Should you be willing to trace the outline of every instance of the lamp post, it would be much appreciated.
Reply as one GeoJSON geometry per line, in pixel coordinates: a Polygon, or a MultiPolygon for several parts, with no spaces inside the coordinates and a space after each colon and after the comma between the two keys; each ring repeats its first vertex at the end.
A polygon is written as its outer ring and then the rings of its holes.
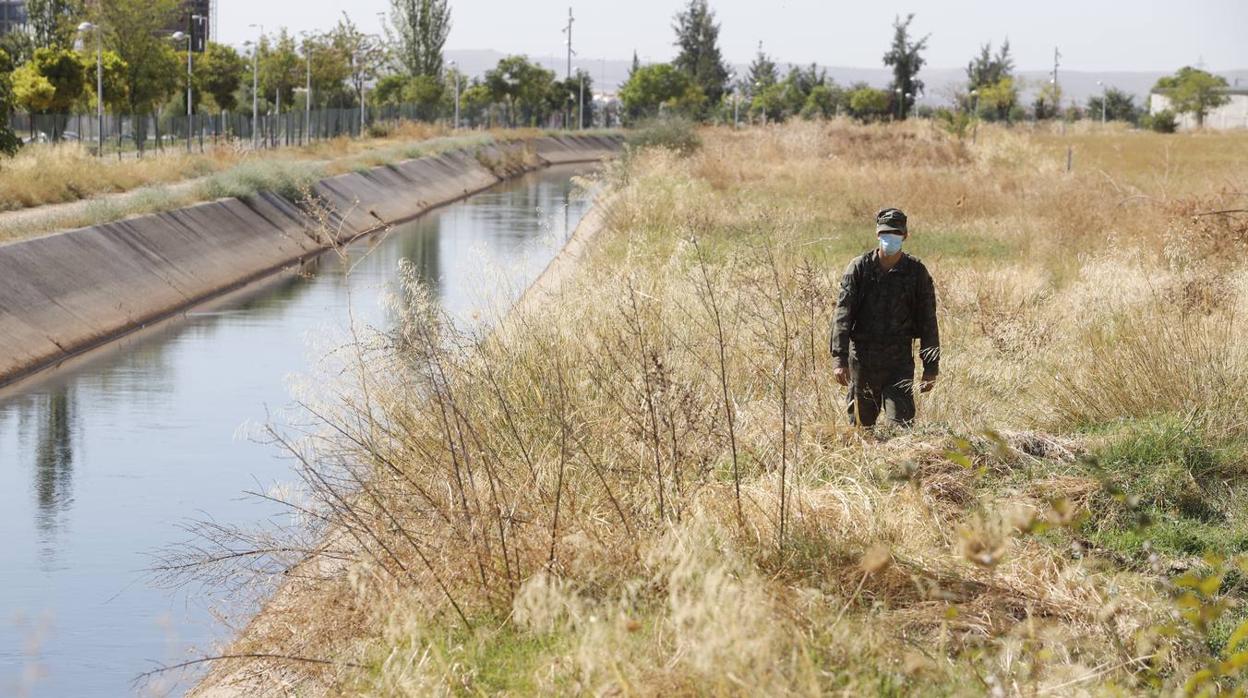
{"type": "Polygon", "coordinates": [[[264,36],[264,29],[262,24],[250,24],[248,28],[259,28],[259,37],[256,42],[253,51],[253,117],[251,125],[252,133],[253,149],[257,149],[259,144],[257,127],[258,123],[258,52],[264,36]]]}
{"type": "Polygon", "coordinates": [[[309,33],[305,31],[300,33],[304,38],[304,46],[306,69],[305,102],[305,120],[304,127],[301,134],[301,142],[305,140],[310,143],[311,107],[312,96],[311,77],[311,43],[309,33]]]}
{"type": "Polygon", "coordinates": [[[1097,85],[1102,87],[1102,125],[1104,126],[1107,122],[1107,98],[1106,100],[1107,90],[1103,82],[1104,81],[1097,80],[1097,85]]]}
{"type": "MultiPolygon", "coordinates": [[[[186,145],[188,154],[192,151],[193,107],[193,34],[187,34],[180,31],[174,33],[171,37],[174,42],[179,42],[185,39],[187,43],[187,89],[186,96],[188,121],[186,135],[186,145]]],[[[198,15],[192,15],[192,22],[202,18],[198,15]]]]}
{"type": "Polygon", "coordinates": [[[102,41],[97,31],[97,26],[89,22],[83,22],[78,27],[79,33],[95,32],[97,55],[97,148],[97,157],[103,157],[103,121],[102,90],[102,41]]]}
{"type": "Polygon", "coordinates": [[[729,73],[729,81],[732,87],[733,103],[733,121],[734,129],[739,127],[738,93],[739,86],[736,81],[736,75],[735,71],[729,73]]]}
{"type": "Polygon", "coordinates": [[[903,112],[902,112],[904,105],[902,98],[903,92],[902,88],[898,87],[894,90],[898,100],[897,117],[900,121],[903,117],[903,112]]]}
{"type": "Polygon", "coordinates": [[[460,122],[460,91],[459,82],[460,78],[457,68],[457,62],[452,60],[449,65],[451,71],[451,75],[454,82],[454,111],[453,130],[458,130],[460,122]]]}
{"type": "Polygon", "coordinates": [[[972,143],[975,144],[977,141],[977,129],[979,117],[978,108],[979,91],[977,89],[971,91],[971,95],[973,98],[973,111],[972,115],[973,121],[972,143]]]}

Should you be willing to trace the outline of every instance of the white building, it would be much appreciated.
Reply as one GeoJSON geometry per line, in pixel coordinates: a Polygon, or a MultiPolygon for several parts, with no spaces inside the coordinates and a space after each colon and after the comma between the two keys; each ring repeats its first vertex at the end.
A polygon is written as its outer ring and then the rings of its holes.
{"type": "MultiPolygon", "coordinates": [[[[1248,89],[1236,87],[1227,90],[1230,100],[1227,104],[1211,111],[1205,118],[1204,127],[1214,129],[1225,129],[1248,128],[1248,89]]],[[[1166,95],[1154,92],[1149,97],[1149,113],[1154,114],[1170,108],[1170,100],[1166,95]]],[[[1193,114],[1183,114],[1177,116],[1180,129],[1192,129],[1196,127],[1196,120],[1193,114]]]]}

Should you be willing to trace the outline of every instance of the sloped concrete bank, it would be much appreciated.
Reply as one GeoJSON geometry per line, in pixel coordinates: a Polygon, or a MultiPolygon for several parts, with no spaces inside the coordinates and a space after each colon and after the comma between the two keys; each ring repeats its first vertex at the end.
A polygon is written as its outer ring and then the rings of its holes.
{"type": "Polygon", "coordinates": [[[313,185],[317,204],[308,211],[274,193],[208,202],[166,213],[142,216],[0,246],[0,387],[195,304],[325,251],[334,242],[344,242],[491,187],[506,178],[547,165],[604,160],[622,147],[621,137],[566,135],[461,150],[332,177],[313,185]]]}

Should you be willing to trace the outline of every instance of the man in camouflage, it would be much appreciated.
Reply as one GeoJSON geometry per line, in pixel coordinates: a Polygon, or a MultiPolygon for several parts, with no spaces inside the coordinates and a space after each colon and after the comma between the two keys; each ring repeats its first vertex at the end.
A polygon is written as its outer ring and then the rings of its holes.
{"type": "Polygon", "coordinates": [[[854,259],[844,271],[831,334],[830,349],[835,361],[834,376],[840,384],[849,386],[848,409],[851,423],[872,427],[883,409],[889,419],[903,426],[911,424],[915,416],[913,338],[920,339],[920,357],[923,365],[920,392],[929,392],[939,373],[940,346],[933,281],[925,266],[916,258],[901,251],[902,242],[908,237],[906,215],[896,208],[885,208],[876,214],[877,248],[854,259]]]}

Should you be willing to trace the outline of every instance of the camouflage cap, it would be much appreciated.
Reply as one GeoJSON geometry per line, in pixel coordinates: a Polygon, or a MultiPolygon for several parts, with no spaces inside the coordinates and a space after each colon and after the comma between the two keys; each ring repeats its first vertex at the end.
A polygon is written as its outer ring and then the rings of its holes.
{"type": "Polygon", "coordinates": [[[876,215],[876,228],[877,234],[881,232],[890,232],[907,233],[907,217],[900,209],[894,208],[883,208],[876,215]]]}

